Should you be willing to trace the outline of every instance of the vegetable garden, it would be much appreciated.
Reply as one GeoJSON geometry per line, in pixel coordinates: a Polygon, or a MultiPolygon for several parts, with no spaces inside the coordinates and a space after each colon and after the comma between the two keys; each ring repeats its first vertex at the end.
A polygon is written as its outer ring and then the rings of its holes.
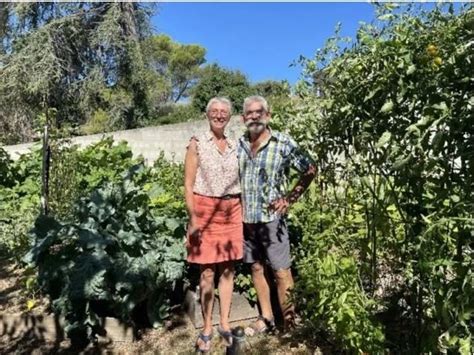
{"type": "MultiPolygon", "coordinates": [[[[319,175],[304,197],[291,208],[289,218],[294,244],[294,262],[297,278],[294,296],[306,327],[329,340],[337,349],[367,353],[473,353],[472,337],[474,325],[473,261],[474,219],[474,114],[474,10],[467,6],[455,12],[452,6],[425,12],[410,7],[401,11],[391,5],[379,6],[378,23],[361,25],[353,43],[337,34],[312,58],[300,58],[304,73],[291,98],[274,106],[273,127],[290,133],[318,161],[319,175]]],[[[0,252],[16,262],[29,264],[35,271],[37,288],[51,299],[52,311],[65,317],[67,335],[79,343],[91,341],[100,330],[100,316],[111,315],[132,323],[137,309],[144,311],[151,326],[158,326],[168,317],[175,293],[189,276],[184,259],[183,237],[186,220],[182,182],[182,166],[159,157],[153,167],[146,167],[140,159],[134,159],[125,142],[115,145],[108,139],[82,150],[56,139],[52,146],[49,196],[51,213],[47,216],[40,215],[41,157],[39,148],[13,162],[0,147],[0,252]]],[[[246,274],[237,277],[238,290],[253,298],[246,274]]]]}

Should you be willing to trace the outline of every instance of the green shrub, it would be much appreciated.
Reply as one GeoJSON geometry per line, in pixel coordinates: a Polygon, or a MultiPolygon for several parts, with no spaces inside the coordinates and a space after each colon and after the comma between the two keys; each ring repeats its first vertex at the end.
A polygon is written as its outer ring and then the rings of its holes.
{"type": "Polygon", "coordinates": [[[33,231],[34,245],[25,259],[39,268],[39,284],[51,299],[54,311],[65,317],[67,334],[73,341],[81,343],[87,338],[91,341],[102,327],[101,315],[111,315],[128,322],[132,322],[132,313],[139,304],[145,305],[147,316],[152,325],[157,326],[169,315],[170,295],[175,283],[183,277],[185,265],[183,238],[184,232],[184,221],[163,209],[160,215],[153,215],[150,209],[153,199],[159,199],[164,188],[155,183],[145,192],[135,180],[143,181],[150,177],[149,170],[140,165],[132,167],[118,182],[109,182],[93,191],[90,197],[80,199],[71,221],[63,221],[50,217],[38,217],[33,231]]]}
{"type": "Polygon", "coordinates": [[[19,261],[24,253],[30,245],[28,234],[40,210],[39,186],[31,180],[27,180],[23,185],[21,191],[14,189],[0,189],[0,253],[13,258],[14,260],[19,261]]]}
{"type": "Polygon", "coordinates": [[[40,210],[40,186],[41,157],[39,148],[29,153],[24,155],[18,160],[14,162],[10,160],[9,156],[4,150],[0,149],[0,168],[3,172],[0,187],[0,253],[4,254],[18,261],[29,246],[29,240],[28,233],[32,226],[34,221],[40,210]]]}
{"type": "Polygon", "coordinates": [[[414,7],[393,11],[395,4],[378,5],[378,22],[362,25],[352,46],[336,35],[311,59],[302,59],[304,80],[296,85],[296,98],[273,115],[274,126],[288,130],[297,141],[315,157],[320,173],[318,184],[320,199],[310,197],[302,202],[304,207],[294,210],[293,220],[304,229],[299,289],[307,297],[308,317],[316,322],[318,313],[329,334],[346,348],[355,351],[366,351],[381,340],[377,329],[383,329],[386,341],[384,346],[396,353],[472,352],[473,282],[472,255],[473,205],[472,70],[468,64],[474,61],[472,46],[474,14],[471,4],[456,9],[437,7],[427,13],[414,7]],[[350,326],[339,327],[337,317],[347,307],[358,309],[355,320],[347,318],[350,326]],[[350,289],[341,305],[329,298],[321,299],[323,288],[332,289],[338,299],[350,289]],[[350,266],[333,270],[321,263],[339,264],[344,260],[350,266]],[[385,327],[379,328],[371,320],[381,318],[385,327]],[[313,291],[320,300],[316,303],[309,298],[313,291]],[[359,315],[364,322],[359,329],[355,325],[359,315]],[[359,283],[349,282],[351,278],[360,279],[359,283]]]}
{"type": "Polygon", "coordinates": [[[298,289],[297,293],[303,312],[304,318],[312,324],[313,328],[328,333],[343,349],[352,349],[367,353],[384,353],[384,333],[380,324],[374,320],[375,303],[367,297],[359,282],[360,278],[355,257],[345,257],[335,252],[329,254],[323,253],[313,253],[301,259],[298,263],[300,286],[305,285],[298,289]]]}
{"type": "Polygon", "coordinates": [[[110,118],[107,112],[101,109],[99,109],[94,112],[90,118],[81,128],[81,132],[87,135],[106,132],[110,131],[111,126],[110,122],[110,118]]]}
{"type": "Polygon", "coordinates": [[[231,70],[221,67],[217,64],[213,63],[202,68],[201,76],[197,84],[192,90],[192,105],[200,112],[204,112],[207,104],[211,98],[218,96],[226,97],[232,101],[234,112],[241,112],[244,99],[252,93],[252,89],[246,76],[238,70],[231,70]]]}
{"type": "Polygon", "coordinates": [[[375,314],[381,305],[365,290],[367,275],[360,266],[360,261],[368,254],[364,208],[356,207],[363,201],[353,199],[358,196],[351,191],[347,194],[343,186],[333,191],[321,191],[318,186],[312,185],[306,196],[294,206],[289,217],[294,229],[301,231],[301,238],[295,256],[296,267],[298,275],[294,297],[306,320],[313,329],[324,333],[331,338],[339,347],[367,353],[383,353],[385,345],[383,327],[376,319],[375,314]]]}
{"type": "Polygon", "coordinates": [[[198,120],[204,118],[203,113],[198,110],[190,104],[174,104],[176,105],[169,106],[165,109],[158,113],[158,115],[149,121],[146,125],[157,125],[172,124],[176,123],[193,121],[198,120]]]}
{"type": "Polygon", "coordinates": [[[15,183],[15,173],[13,169],[12,163],[13,163],[9,155],[4,149],[0,147],[0,186],[3,187],[10,187],[14,185],[15,183]]]}
{"type": "Polygon", "coordinates": [[[66,141],[52,142],[51,147],[50,173],[49,184],[49,205],[51,214],[62,219],[67,218],[70,213],[74,203],[79,197],[87,196],[92,190],[104,183],[117,181],[121,179],[121,173],[141,161],[138,159],[134,159],[131,150],[125,141],[115,144],[111,137],[107,137],[96,143],[90,145],[83,149],[66,141]]]}

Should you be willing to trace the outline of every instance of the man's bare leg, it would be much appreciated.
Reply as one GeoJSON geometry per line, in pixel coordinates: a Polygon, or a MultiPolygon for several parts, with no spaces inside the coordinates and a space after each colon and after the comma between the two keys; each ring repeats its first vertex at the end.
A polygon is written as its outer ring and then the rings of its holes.
{"type": "Polygon", "coordinates": [[[282,269],[274,271],[274,272],[277,285],[277,289],[279,302],[281,309],[284,321],[284,329],[289,330],[294,327],[295,317],[295,313],[294,306],[289,297],[289,292],[293,289],[294,285],[291,269],[282,269]]]}
{"type": "MultiPolygon", "coordinates": [[[[268,320],[273,320],[273,314],[271,305],[270,290],[268,282],[265,276],[265,268],[262,262],[258,261],[253,263],[251,267],[252,273],[252,278],[254,286],[256,290],[258,301],[262,312],[262,316],[268,320]]],[[[256,325],[257,329],[263,329],[266,325],[262,320],[258,320],[256,325]]]]}

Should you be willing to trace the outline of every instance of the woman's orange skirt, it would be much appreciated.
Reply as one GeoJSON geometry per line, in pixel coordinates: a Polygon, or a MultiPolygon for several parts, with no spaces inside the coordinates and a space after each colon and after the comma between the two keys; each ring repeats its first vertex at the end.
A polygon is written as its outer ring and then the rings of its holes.
{"type": "Polygon", "coordinates": [[[186,245],[188,254],[187,261],[191,263],[204,264],[210,264],[233,260],[237,260],[243,258],[243,230],[241,202],[239,197],[235,197],[228,199],[215,198],[194,194],[194,207],[200,232],[200,236],[188,236],[186,245]]]}

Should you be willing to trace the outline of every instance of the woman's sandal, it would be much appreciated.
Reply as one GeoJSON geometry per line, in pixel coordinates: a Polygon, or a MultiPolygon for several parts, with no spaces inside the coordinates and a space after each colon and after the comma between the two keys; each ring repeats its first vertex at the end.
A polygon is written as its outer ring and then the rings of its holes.
{"type": "Polygon", "coordinates": [[[212,337],[212,333],[208,335],[202,334],[204,333],[200,333],[196,342],[196,352],[199,353],[208,353],[210,350],[210,344],[212,337]],[[201,340],[204,344],[205,347],[208,342],[209,344],[209,348],[203,348],[198,345],[198,341],[201,340]]]}
{"type": "Polygon", "coordinates": [[[271,331],[275,328],[275,323],[273,319],[270,320],[260,315],[259,314],[256,321],[251,324],[250,326],[246,327],[244,331],[246,335],[251,337],[260,334],[267,333],[271,331]],[[263,327],[259,327],[258,324],[259,321],[263,321],[264,325],[263,327]]]}
{"type": "Polygon", "coordinates": [[[232,332],[231,330],[227,331],[218,326],[217,331],[222,338],[225,342],[227,347],[228,347],[232,346],[233,336],[232,337],[232,332]]]}

